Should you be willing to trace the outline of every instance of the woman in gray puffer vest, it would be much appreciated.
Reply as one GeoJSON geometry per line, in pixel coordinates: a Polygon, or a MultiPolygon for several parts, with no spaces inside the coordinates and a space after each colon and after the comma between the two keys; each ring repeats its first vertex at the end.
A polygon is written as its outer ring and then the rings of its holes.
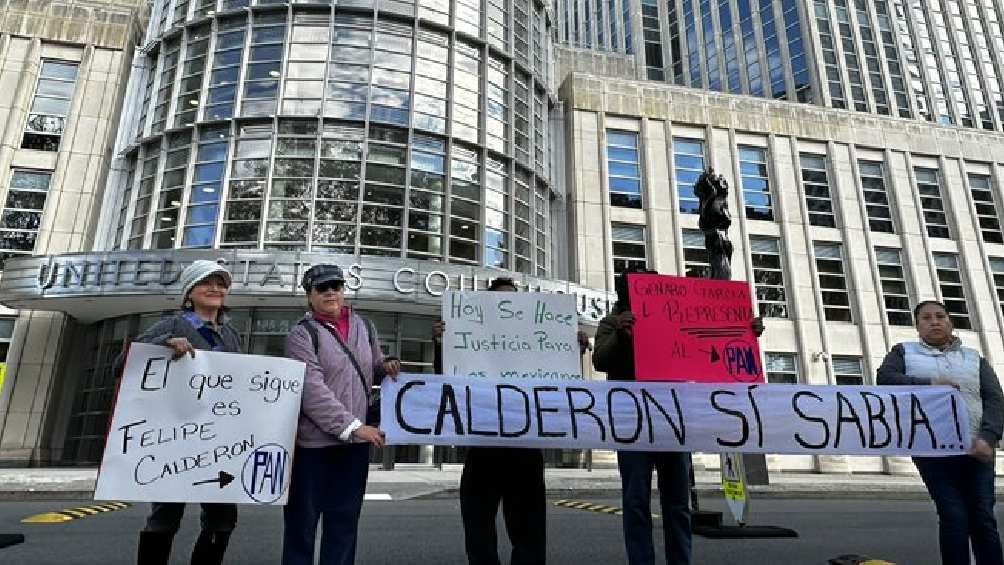
{"type": "Polygon", "coordinates": [[[942,565],[969,565],[970,543],[977,565],[1003,565],[1004,558],[994,513],[994,474],[995,448],[1000,440],[1004,426],[1004,395],[994,370],[977,351],[961,345],[961,340],[954,335],[950,315],[943,303],[935,301],[924,301],[916,306],[914,315],[920,341],[896,344],[886,357],[877,373],[877,385],[948,385],[959,390],[966,402],[972,443],[968,454],[948,457],[913,457],[914,462],[936,506],[939,519],[939,544],[942,565]]]}

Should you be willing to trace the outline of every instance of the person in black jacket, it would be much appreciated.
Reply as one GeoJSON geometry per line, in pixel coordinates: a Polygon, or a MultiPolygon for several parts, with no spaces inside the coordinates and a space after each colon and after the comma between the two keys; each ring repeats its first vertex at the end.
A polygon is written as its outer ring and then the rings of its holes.
{"type": "MultiPolygon", "coordinates": [[[[496,517],[500,503],[506,528],[512,547],[510,565],[544,565],[546,561],[546,500],[543,453],[538,448],[469,447],[466,452],[460,487],[460,500],[466,551],[470,565],[500,565],[497,547],[496,517]]],[[[443,375],[442,338],[446,324],[441,320],[433,324],[434,356],[434,371],[443,375]]],[[[514,281],[508,278],[495,278],[488,286],[489,291],[514,292],[518,290],[514,281]]],[[[589,345],[588,337],[579,331],[580,350],[584,352],[589,345]]]]}
{"type": "MultiPolygon", "coordinates": [[[[629,565],[654,565],[653,524],[651,514],[651,493],[652,471],[656,469],[662,512],[662,525],[665,543],[666,561],[668,565],[689,565],[691,561],[692,533],[690,499],[690,454],[683,452],[657,452],[620,450],[617,454],[622,486],[622,523],[629,565]]],[[[618,299],[611,314],[601,320],[594,340],[593,363],[595,370],[607,373],[608,380],[635,380],[635,366],[633,336],[635,317],[630,308],[627,277],[631,273],[656,273],[646,269],[631,269],[615,278],[615,289],[618,299]]],[[[763,332],[762,320],[755,318],[752,325],[757,337],[763,332]]]]}

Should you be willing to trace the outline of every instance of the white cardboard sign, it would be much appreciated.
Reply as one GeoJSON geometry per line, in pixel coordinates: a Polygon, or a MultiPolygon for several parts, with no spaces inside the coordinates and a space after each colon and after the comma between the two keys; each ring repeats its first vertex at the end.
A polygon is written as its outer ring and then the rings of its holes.
{"type": "Polygon", "coordinates": [[[446,324],[442,344],[443,350],[444,372],[449,375],[471,377],[493,377],[513,379],[582,379],[581,357],[577,340],[578,318],[574,296],[561,294],[504,292],[494,291],[463,292],[444,292],[442,317],[446,324]]]}
{"type": "Polygon", "coordinates": [[[130,347],[106,444],[95,493],[95,500],[286,504],[305,368],[302,362],[276,357],[203,351],[171,361],[171,349],[137,342],[130,347]]]}
{"type": "Polygon", "coordinates": [[[764,384],[717,384],[660,382],[532,380],[455,378],[436,375],[405,375],[382,384],[382,428],[391,444],[453,445],[663,451],[819,454],[942,456],[965,454],[970,444],[966,404],[957,390],[942,386],[836,386],[764,384]]]}

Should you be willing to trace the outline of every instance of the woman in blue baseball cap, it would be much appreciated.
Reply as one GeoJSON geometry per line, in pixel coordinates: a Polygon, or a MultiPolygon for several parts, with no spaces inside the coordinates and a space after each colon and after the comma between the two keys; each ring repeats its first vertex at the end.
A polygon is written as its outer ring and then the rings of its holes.
{"type": "Polygon", "coordinates": [[[320,563],[327,565],[352,565],[355,560],[358,524],[367,481],[371,446],[384,446],[384,434],[379,428],[379,413],[371,389],[384,376],[395,377],[400,370],[399,360],[383,355],[374,325],[345,304],[345,280],[342,269],[336,265],[322,264],[311,267],[303,276],[302,287],[307,294],[309,311],[287,337],[286,356],[304,362],[306,369],[288,502],[284,509],[282,565],[308,565],[314,562],[316,531],[319,520],[324,520],[320,548],[320,563]]]}

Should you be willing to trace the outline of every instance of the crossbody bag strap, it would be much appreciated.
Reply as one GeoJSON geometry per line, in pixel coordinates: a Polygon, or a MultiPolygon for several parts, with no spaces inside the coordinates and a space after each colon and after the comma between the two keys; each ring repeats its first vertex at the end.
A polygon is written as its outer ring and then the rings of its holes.
{"type": "Polygon", "coordinates": [[[320,324],[329,331],[340,346],[355,368],[368,398],[371,396],[371,387],[366,382],[362,369],[355,356],[335,328],[323,323],[320,324]]]}

